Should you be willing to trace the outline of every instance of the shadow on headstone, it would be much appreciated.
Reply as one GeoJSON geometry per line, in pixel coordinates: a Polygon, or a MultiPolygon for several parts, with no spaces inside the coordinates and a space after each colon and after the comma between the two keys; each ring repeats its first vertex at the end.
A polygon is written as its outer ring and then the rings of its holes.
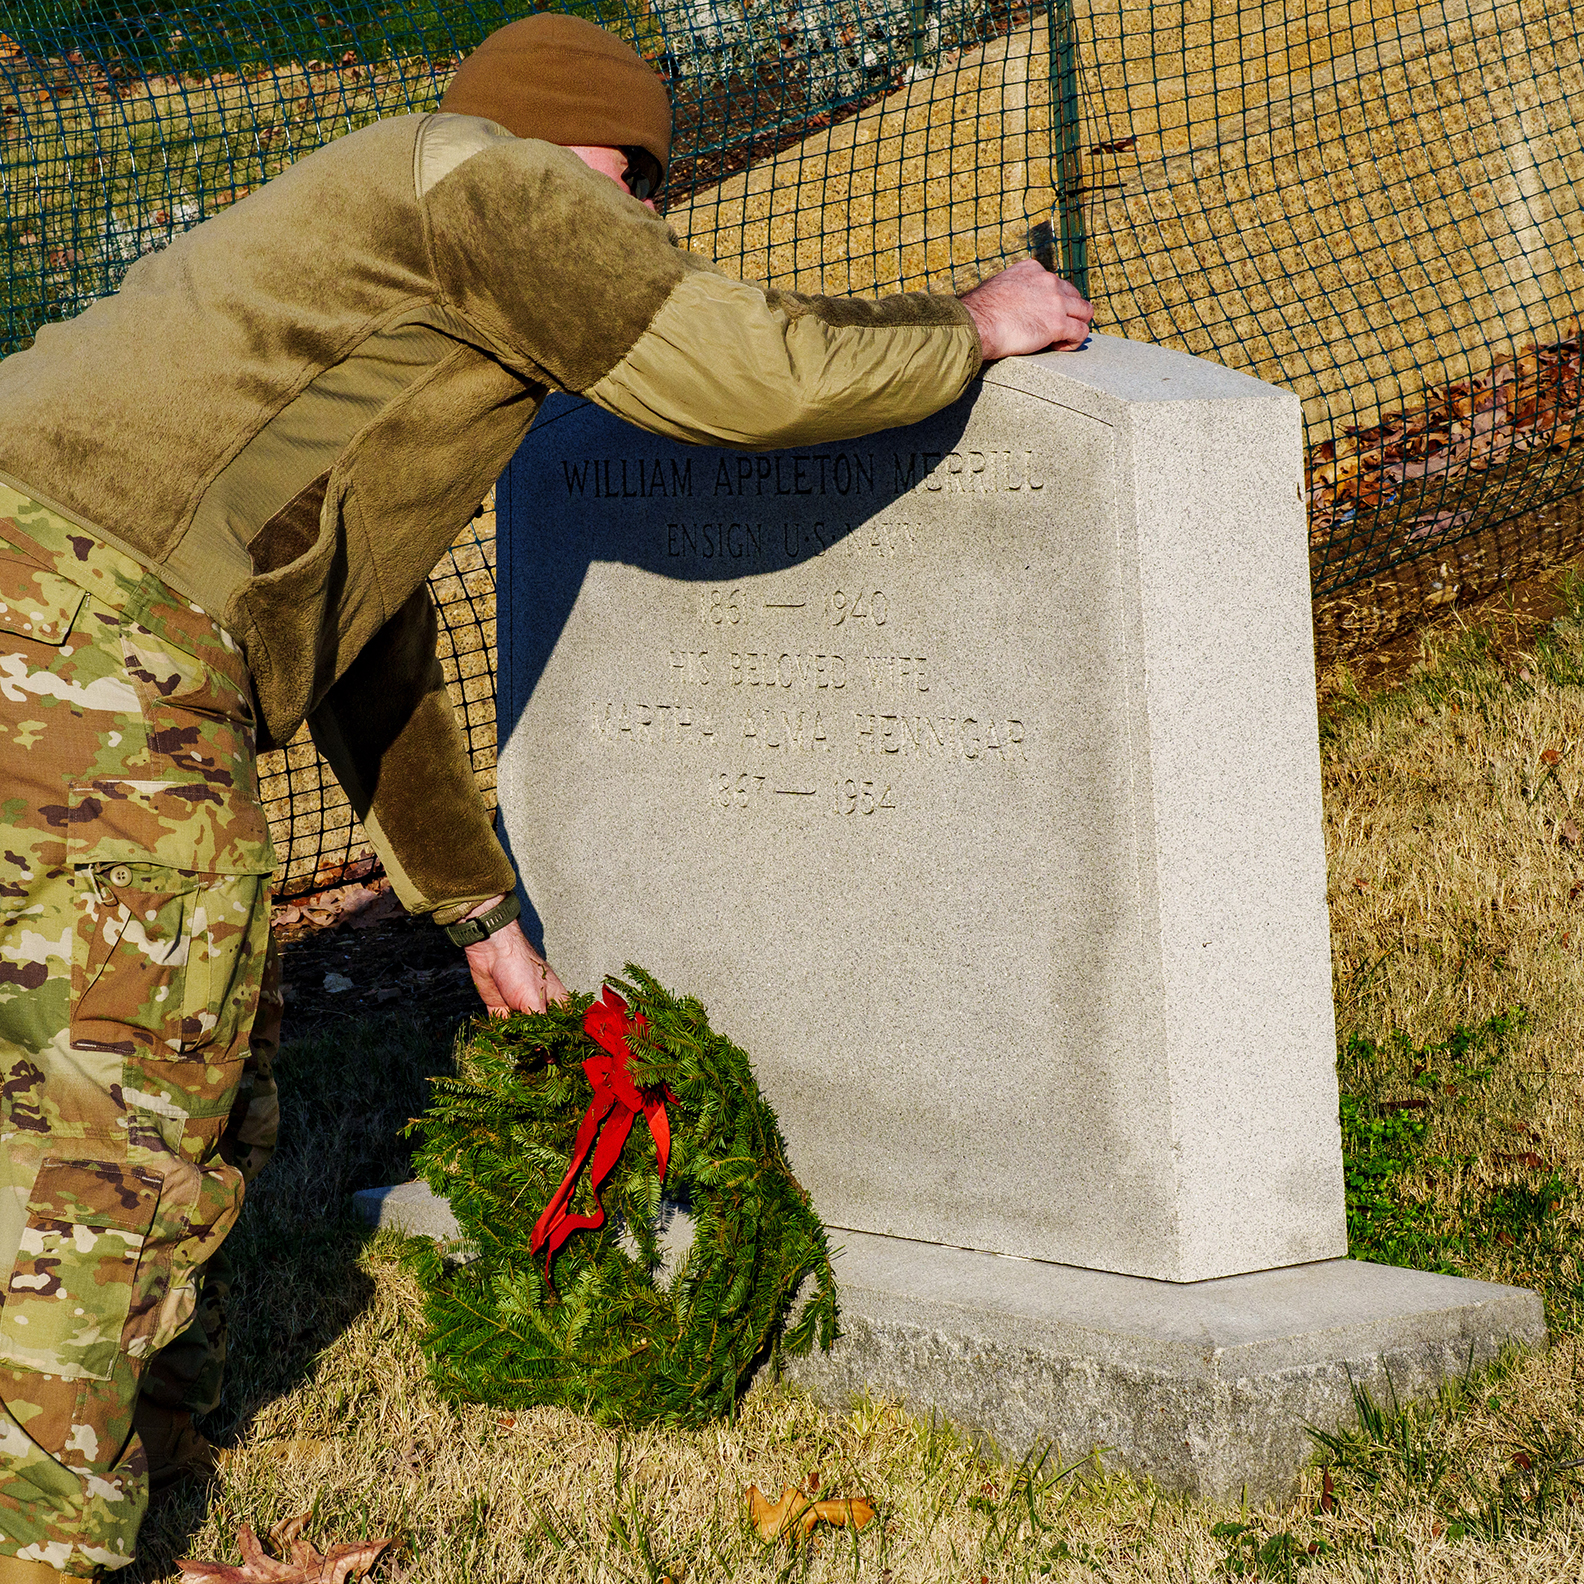
{"type": "MultiPolygon", "coordinates": [[[[678,582],[718,585],[735,581],[749,568],[798,566],[824,554],[864,522],[862,511],[911,487],[903,479],[876,477],[874,448],[864,439],[780,453],[753,453],[713,447],[677,446],[610,417],[587,399],[556,393],[544,405],[516,462],[500,480],[497,493],[498,744],[505,745],[557,646],[592,564],[615,561],[678,582]],[[650,508],[707,502],[721,514],[680,520],[675,536],[635,539],[610,509],[637,501],[650,508]],[[831,510],[799,521],[796,541],[767,542],[762,508],[789,500],[818,502],[831,510]],[[540,554],[538,527],[570,518],[582,530],[556,539],[554,556],[540,554]]],[[[929,442],[951,454],[971,411],[972,393],[931,422],[929,442]]],[[[520,886],[523,928],[538,951],[544,952],[544,924],[532,896],[520,886]]],[[[499,819],[498,834],[511,855],[511,828],[499,819]]]]}

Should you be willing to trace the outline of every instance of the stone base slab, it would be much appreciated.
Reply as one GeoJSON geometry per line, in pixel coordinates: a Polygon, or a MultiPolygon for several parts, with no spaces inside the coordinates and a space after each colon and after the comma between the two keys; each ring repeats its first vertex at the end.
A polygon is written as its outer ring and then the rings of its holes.
{"type": "MultiPolygon", "coordinates": [[[[1065,1460],[1096,1450],[1105,1462],[1151,1478],[1164,1490],[1231,1502],[1284,1498],[1316,1447],[1304,1427],[1332,1429],[1352,1418],[1355,1381],[1380,1399],[1424,1395],[1445,1378],[1492,1360],[1505,1345],[1544,1347],[1546,1331],[1540,1297],[1529,1290],[1348,1260],[1332,1260],[1184,1285],[833,1228],[843,1334],[832,1353],[788,1361],[788,1375],[833,1408],[864,1392],[902,1399],[915,1413],[935,1412],[1016,1458],[1041,1442],[1055,1442],[1065,1460]]],[[[367,1222],[454,1244],[460,1234],[448,1204],[420,1181],[356,1194],[357,1210],[367,1222]]]]}
{"type": "Polygon", "coordinates": [[[431,1237],[443,1247],[461,1240],[460,1228],[447,1200],[437,1195],[422,1180],[413,1180],[402,1184],[362,1190],[353,1195],[354,1210],[365,1223],[376,1229],[393,1229],[408,1235],[431,1237]]]}
{"type": "Polygon", "coordinates": [[[1098,1449],[1104,1462],[1152,1479],[1164,1490],[1230,1502],[1285,1497],[1316,1447],[1304,1427],[1331,1429],[1353,1418],[1353,1382],[1388,1400],[1431,1392],[1441,1380],[1492,1360],[1505,1345],[1545,1346],[1546,1331],[1540,1297],[1528,1290],[1347,1260],[1333,1260],[1183,1285],[831,1228],[844,1334],[831,1354],[790,1361],[788,1374],[831,1407],[862,1393],[901,1398],[915,1413],[936,1412],[1018,1458],[1039,1442],[1055,1442],[1064,1460],[1098,1449]]]}

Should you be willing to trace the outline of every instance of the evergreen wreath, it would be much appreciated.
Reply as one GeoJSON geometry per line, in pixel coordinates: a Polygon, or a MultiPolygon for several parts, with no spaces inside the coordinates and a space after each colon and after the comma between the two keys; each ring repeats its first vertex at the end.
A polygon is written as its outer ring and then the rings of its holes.
{"type": "MultiPolygon", "coordinates": [[[[643,969],[627,964],[628,981],[608,980],[635,1016],[626,1038],[628,1074],[647,1096],[664,1098],[672,1145],[663,1193],[688,1207],[696,1223],[692,1247],[663,1285],[657,1226],[663,1192],[653,1133],[636,1122],[600,1192],[605,1222],[575,1232],[549,1261],[531,1242],[536,1221],[563,1185],[594,1090],[581,1064],[601,1049],[584,1027],[594,997],[580,994],[542,1014],[517,1014],[478,1025],[461,1056],[459,1077],[436,1080],[430,1109],[411,1126],[423,1136],[414,1164],[431,1187],[448,1198],[473,1259],[451,1264],[431,1241],[415,1240],[410,1257],[425,1291],[427,1330],[422,1343],[432,1378],[447,1399],[516,1407],[560,1403],[607,1423],[693,1423],[730,1411],[757,1360],[831,1346],[838,1332],[835,1287],[824,1229],[788,1165],[784,1140],[743,1051],[712,1030],[699,1000],[672,997],[643,969]],[[814,1282],[798,1314],[787,1324],[796,1295],[807,1276],[814,1282]],[[635,1258],[621,1245],[624,1226],[639,1250],[635,1258]]],[[[586,1170],[578,1180],[577,1199],[590,1199],[586,1170]]]]}

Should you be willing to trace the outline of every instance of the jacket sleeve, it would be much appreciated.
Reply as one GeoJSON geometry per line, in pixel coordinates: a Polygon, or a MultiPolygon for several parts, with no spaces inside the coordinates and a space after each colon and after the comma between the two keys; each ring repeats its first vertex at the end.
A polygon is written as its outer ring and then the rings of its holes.
{"type": "Polygon", "coordinates": [[[814,297],[772,290],[699,269],[682,278],[648,327],[617,365],[584,393],[598,404],[641,428],[679,440],[751,450],[826,443],[918,422],[955,400],[981,368],[980,344],[969,314],[956,297],[905,293],[873,300],[814,297]]]}
{"type": "Polygon", "coordinates": [[[524,378],[583,395],[647,430],[685,441],[759,450],[844,439],[922,420],[955,400],[982,366],[980,342],[967,310],[951,295],[901,294],[870,300],[805,296],[737,280],[675,245],[665,223],[564,149],[525,139],[493,143],[435,183],[424,199],[435,274],[450,306],[474,326],[483,346],[524,378]]]}
{"type": "Polygon", "coordinates": [[[311,735],[353,804],[402,904],[410,912],[430,912],[442,923],[453,922],[478,903],[515,887],[515,875],[494,833],[493,821],[480,795],[436,652],[437,618],[427,588],[422,586],[370,641],[309,717],[311,735]]]}

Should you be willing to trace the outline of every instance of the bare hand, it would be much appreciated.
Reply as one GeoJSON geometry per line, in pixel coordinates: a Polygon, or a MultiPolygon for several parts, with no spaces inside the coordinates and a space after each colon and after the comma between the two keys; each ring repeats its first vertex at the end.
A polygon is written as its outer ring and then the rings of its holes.
{"type": "Polygon", "coordinates": [[[562,1003],[569,995],[556,973],[531,946],[515,920],[482,941],[464,949],[475,986],[492,1016],[504,1016],[512,1011],[543,1012],[551,1002],[562,1003]]]}
{"type": "Polygon", "coordinates": [[[1036,259],[1024,259],[985,281],[961,297],[978,330],[984,361],[1050,349],[1067,350],[1079,348],[1087,337],[1095,310],[1073,286],[1046,270],[1036,259]]]}

